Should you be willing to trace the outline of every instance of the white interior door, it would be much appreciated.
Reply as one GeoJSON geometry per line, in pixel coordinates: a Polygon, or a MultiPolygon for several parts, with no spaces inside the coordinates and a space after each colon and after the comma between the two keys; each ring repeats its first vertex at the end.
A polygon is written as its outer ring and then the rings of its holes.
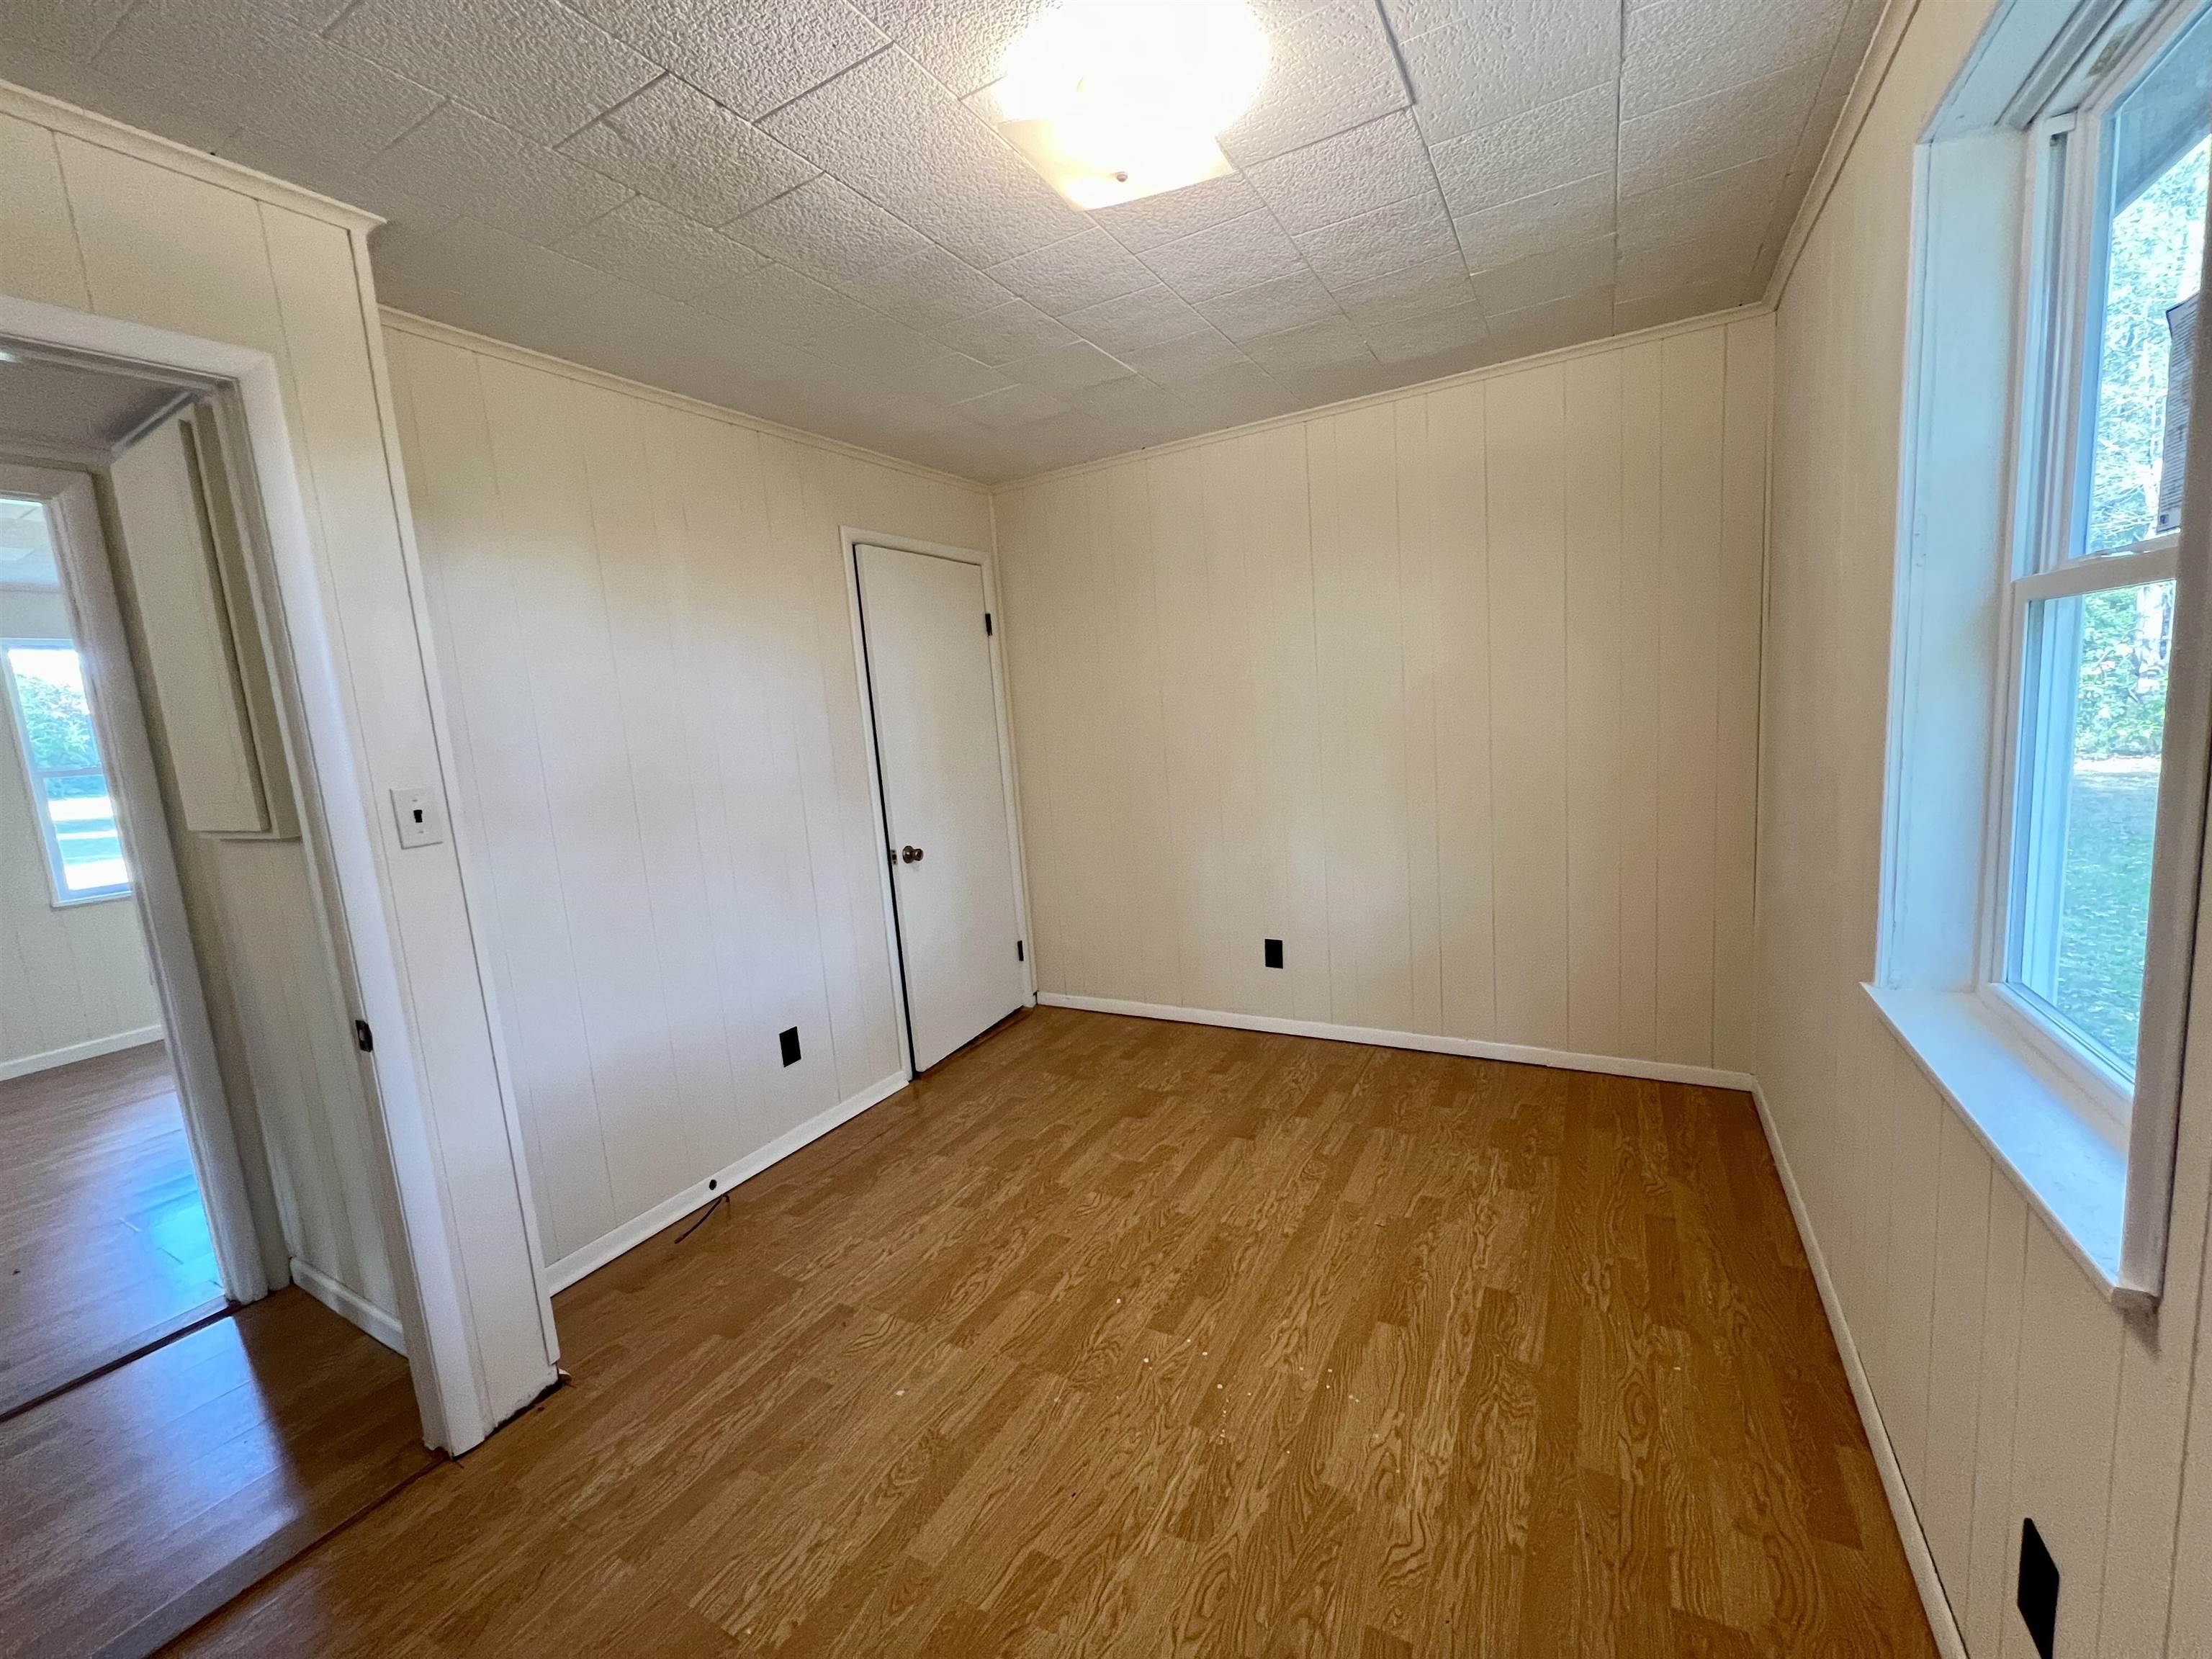
{"type": "Polygon", "coordinates": [[[915,1066],[925,1070],[1024,1004],[1027,977],[1019,954],[1016,886],[981,566],[956,559],[863,544],[857,549],[864,635],[915,1066]]]}

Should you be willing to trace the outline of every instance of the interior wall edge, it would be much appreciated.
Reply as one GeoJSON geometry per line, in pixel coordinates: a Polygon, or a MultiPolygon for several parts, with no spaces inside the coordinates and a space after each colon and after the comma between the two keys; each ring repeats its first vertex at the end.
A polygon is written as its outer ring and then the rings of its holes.
{"type": "Polygon", "coordinates": [[[1402,1030],[1066,994],[1039,993],[1040,1005],[1178,1023],[1198,1024],[1481,1059],[1502,1062],[1748,1092],[1756,1090],[1756,1079],[1749,1073],[1719,1068],[1554,1049],[1402,1030]]]}
{"type": "Polygon", "coordinates": [[[1577,343],[1334,402],[1322,404],[1251,422],[1000,481],[988,488],[993,495],[1073,478],[1144,459],[1168,456],[1230,440],[1401,402],[1417,397],[1597,356],[1609,355],[1642,344],[1725,327],[1774,313],[1774,305],[1764,298],[1755,302],[1577,343]]]}
{"type": "Polygon", "coordinates": [[[1778,309],[1798,262],[1823,212],[1870,112],[1919,3],[1919,0],[1893,0],[1886,6],[1838,119],[1785,237],[1761,302],[1769,309],[1778,309]]]}
{"type": "Polygon", "coordinates": [[[564,1291],[692,1212],[706,1206],[905,1088],[910,1080],[902,1068],[794,1127],[600,1237],[555,1261],[544,1272],[551,1294],[564,1291]]]}
{"type": "Polygon", "coordinates": [[[0,77],[0,115],[15,116],[121,155],[343,228],[363,232],[386,222],[381,216],[230,160],[190,147],[0,77]]]}
{"type": "Polygon", "coordinates": [[[398,1316],[306,1261],[295,1256],[289,1264],[292,1284],[403,1358],[407,1355],[404,1331],[398,1316]]]}
{"type": "Polygon", "coordinates": [[[835,455],[854,459],[988,496],[1000,487],[801,428],[785,425],[731,406],[715,404],[592,368],[576,362],[386,306],[380,306],[380,319],[386,328],[562,375],[577,382],[674,410],[809,446],[835,455]]]}
{"type": "Polygon", "coordinates": [[[0,1061],[0,1081],[4,1081],[164,1040],[165,1030],[156,1024],[0,1061]]]}
{"type": "Polygon", "coordinates": [[[1895,1449],[1764,1091],[1754,1079],[1749,1088],[1765,1141],[1786,1198],[1881,1478],[1882,1487],[1942,1659],[1972,1659],[1940,1578],[1929,1539],[1912,1500],[1895,1449]]]}

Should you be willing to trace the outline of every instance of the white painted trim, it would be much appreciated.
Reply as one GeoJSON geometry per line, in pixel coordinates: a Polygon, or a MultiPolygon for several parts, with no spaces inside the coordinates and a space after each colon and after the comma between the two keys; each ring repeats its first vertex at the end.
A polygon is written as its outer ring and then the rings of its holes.
{"type": "Polygon", "coordinates": [[[1856,73],[1845,104],[1785,237],[1761,302],[1765,309],[1778,310],[1798,260],[1823,211],[1875,100],[1919,3],[1919,0],[1889,0],[1856,73]]]}
{"type": "Polygon", "coordinates": [[[379,307],[382,325],[398,331],[560,375],[584,384],[666,408],[787,440],[987,496],[995,487],[973,479],[633,380],[387,306],[379,307]]]}
{"type": "MultiPolygon", "coordinates": [[[[955,560],[981,567],[987,610],[997,619],[987,644],[994,679],[994,702],[1015,888],[1016,922],[1024,945],[1022,966],[1027,1006],[1036,1003],[1036,940],[1030,926],[1030,909],[1011,708],[1011,678],[1003,659],[1003,612],[998,599],[994,552],[959,547],[841,526],[841,547],[870,791],[872,817],[880,851],[888,855],[889,842],[857,560],[862,544],[955,560]]],[[[912,1049],[902,945],[897,927],[895,890],[887,855],[878,860],[877,867],[902,1065],[908,1079],[918,1074],[912,1049]]]]}
{"type": "Polygon", "coordinates": [[[179,174],[205,181],[249,198],[295,210],[322,221],[364,232],[385,222],[382,216],[229,160],[202,152],[4,80],[0,80],[0,114],[13,116],[179,174]]]}
{"type": "Polygon", "coordinates": [[[909,1080],[903,1072],[884,1078],[843,1102],[805,1121],[709,1177],[677,1193],[644,1213],[550,1265],[544,1274],[553,1293],[563,1291],[673,1224],[905,1088],[909,1080]]]}
{"type": "Polygon", "coordinates": [[[1930,1549],[1808,1212],[1762,1090],[1754,1080],[1750,1091],[1856,1405],[1899,1534],[1942,1659],[1971,1659],[1943,1588],[1930,1549]]]}
{"type": "Polygon", "coordinates": [[[1557,1050],[1536,1047],[1222,1011],[1212,1011],[1110,999],[1043,993],[1036,999],[1041,1005],[1124,1016],[1344,1042],[1748,1092],[1755,1086],[1750,1074],[1703,1066],[1557,1050]]]}
{"type": "Polygon", "coordinates": [[[1158,444],[1001,481],[990,487],[992,494],[1083,475],[1092,471],[1215,443],[1224,439],[1310,422],[1370,407],[1385,405],[1409,398],[1663,339],[1722,327],[1771,313],[1772,306],[1764,298],[1756,301],[1696,317],[1618,333],[1433,379],[1317,405],[1158,444]]]}
{"type": "Polygon", "coordinates": [[[0,1082],[163,1040],[166,1032],[158,1024],[0,1061],[0,1082]]]}
{"type": "Polygon", "coordinates": [[[405,1336],[399,1319],[311,1264],[294,1257],[289,1263],[293,1283],[307,1294],[403,1358],[406,1353],[405,1336]]]}

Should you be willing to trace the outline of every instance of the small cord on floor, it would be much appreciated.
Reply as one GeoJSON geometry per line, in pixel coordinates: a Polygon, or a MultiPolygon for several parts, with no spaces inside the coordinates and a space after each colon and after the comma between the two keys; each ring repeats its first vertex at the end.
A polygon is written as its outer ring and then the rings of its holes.
{"type": "Polygon", "coordinates": [[[718,1195],[698,1218],[680,1235],[676,1242],[680,1244],[685,1242],[715,1213],[728,1204],[730,1194],[726,1191],[718,1195]]]}

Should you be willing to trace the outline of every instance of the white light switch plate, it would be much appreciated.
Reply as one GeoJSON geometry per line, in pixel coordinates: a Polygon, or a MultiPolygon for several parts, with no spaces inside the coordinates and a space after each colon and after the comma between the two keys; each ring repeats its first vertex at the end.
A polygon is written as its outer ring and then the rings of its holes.
{"type": "Polygon", "coordinates": [[[446,829],[440,799],[435,791],[425,789],[393,789],[391,797],[401,848],[410,848],[438,844],[446,840],[446,829]]]}

